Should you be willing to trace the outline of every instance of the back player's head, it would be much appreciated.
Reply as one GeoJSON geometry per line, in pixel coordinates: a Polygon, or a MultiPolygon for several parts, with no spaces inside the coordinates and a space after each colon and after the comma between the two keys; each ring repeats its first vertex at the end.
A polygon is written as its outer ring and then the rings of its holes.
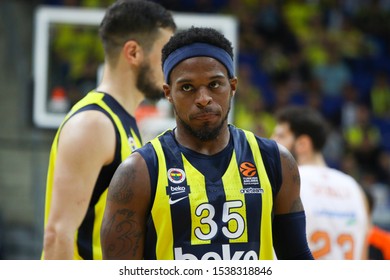
{"type": "Polygon", "coordinates": [[[188,137],[193,137],[198,141],[210,141],[215,139],[223,132],[227,132],[227,119],[231,105],[231,99],[235,94],[237,79],[234,75],[232,44],[223,34],[212,28],[205,28],[193,27],[186,30],[176,33],[162,49],[162,60],[165,83],[163,87],[165,96],[172,105],[175,112],[178,131],[185,133],[188,137]]]}
{"type": "Polygon", "coordinates": [[[310,107],[304,106],[287,106],[275,113],[277,124],[273,133],[272,138],[284,146],[299,160],[300,155],[310,153],[320,153],[324,147],[326,143],[328,131],[328,125],[326,121],[323,117],[320,112],[310,107]]]}
{"type": "Polygon", "coordinates": [[[142,47],[144,51],[151,51],[155,42],[161,35],[162,30],[166,29],[175,33],[176,27],[172,14],[161,5],[151,1],[145,0],[118,0],[108,8],[100,25],[99,34],[102,41],[106,57],[110,61],[114,62],[118,56],[126,42],[131,41],[136,41],[142,47]]]}
{"type": "Polygon", "coordinates": [[[102,41],[105,55],[105,61],[107,66],[113,68],[123,64],[129,66],[123,70],[125,71],[129,70],[134,72],[137,79],[136,83],[139,90],[143,92],[149,98],[154,99],[162,96],[162,92],[161,85],[163,81],[163,76],[160,68],[154,66],[160,64],[161,58],[161,49],[177,29],[171,13],[158,3],[146,0],[118,0],[108,8],[100,25],[99,34],[102,41]]]}

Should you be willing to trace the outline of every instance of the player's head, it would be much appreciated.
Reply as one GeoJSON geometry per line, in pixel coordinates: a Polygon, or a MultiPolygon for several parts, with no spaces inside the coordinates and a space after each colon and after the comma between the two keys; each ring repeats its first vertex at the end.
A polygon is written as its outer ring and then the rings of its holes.
{"type": "Polygon", "coordinates": [[[140,46],[145,50],[150,51],[154,42],[159,36],[162,29],[169,29],[175,32],[176,26],[172,14],[161,5],[151,1],[145,0],[118,0],[108,8],[100,25],[99,34],[102,41],[106,56],[110,59],[117,57],[123,46],[127,41],[132,40],[137,41],[140,46]]]}
{"type": "Polygon", "coordinates": [[[211,57],[217,60],[225,66],[228,73],[229,78],[234,78],[233,52],[233,48],[231,43],[223,34],[212,28],[191,27],[174,35],[164,47],[162,51],[162,64],[166,83],[170,84],[170,72],[182,61],[189,58],[202,56],[211,57]]]}
{"type": "Polygon", "coordinates": [[[108,8],[100,25],[99,34],[103,44],[106,62],[109,66],[115,67],[119,62],[124,53],[127,61],[130,61],[134,56],[137,62],[132,64],[132,68],[136,69],[137,77],[136,84],[139,90],[145,94],[145,96],[151,99],[156,99],[162,97],[161,85],[163,81],[163,75],[161,69],[154,66],[161,63],[161,49],[176,30],[176,26],[172,14],[159,4],[146,0],[118,0],[108,8]]]}
{"type": "Polygon", "coordinates": [[[308,148],[314,152],[321,152],[326,142],[328,130],[328,126],[327,123],[321,114],[313,108],[305,106],[287,106],[275,113],[277,124],[271,137],[290,150],[294,156],[299,156],[300,150],[308,148]]]}
{"type": "Polygon", "coordinates": [[[212,28],[191,27],[172,36],[162,51],[162,61],[165,80],[164,91],[166,98],[172,103],[175,113],[178,126],[182,128],[200,140],[207,141],[215,139],[226,124],[232,98],[236,89],[237,79],[234,75],[233,58],[233,51],[231,43],[223,34],[212,28]]]}

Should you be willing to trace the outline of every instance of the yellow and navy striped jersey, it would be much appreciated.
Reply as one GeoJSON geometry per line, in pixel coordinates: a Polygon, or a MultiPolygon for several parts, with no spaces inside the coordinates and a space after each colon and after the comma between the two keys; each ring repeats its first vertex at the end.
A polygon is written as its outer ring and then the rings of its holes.
{"type": "Polygon", "coordinates": [[[144,253],[145,259],[273,259],[272,224],[273,199],[281,185],[281,167],[279,153],[276,143],[272,140],[257,137],[252,133],[229,125],[231,138],[227,147],[217,154],[212,156],[203,155],[187,149],[176,142],[172,131],[168,130],[137,151],[144,157],[149,170],[153,199],[148,221],[144,253]]]}
{"type": "Polygon", "coordinates": [[[50,155],[47,179],[45,209],[45,227],[47,222],[51,205],[51,198],[53,183],[53,177],[57,152],[58,137],[63,126],[73,115],[86,110],[97,110],[103,112],[112,122],[115,128],[116,138],[116,146],[114,159],[112,163],[103,167],[100,172],[92,194],[91,200],[85,217],[75,236],[75,250],[74,259],[102,259],[102,252],[100,244],[100,229],[102,221],[108,187],[112,177],[119,164],[135,150],[141,146],[141,137],[134,117],[129,114],[111,95],[100,92],[92,91],[72,107],[58,130],[53,142],[50,155]]]}

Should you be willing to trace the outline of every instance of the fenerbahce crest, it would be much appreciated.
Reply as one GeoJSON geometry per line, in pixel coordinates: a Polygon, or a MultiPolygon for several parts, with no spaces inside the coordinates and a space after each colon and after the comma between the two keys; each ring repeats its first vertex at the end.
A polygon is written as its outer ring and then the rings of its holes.
{"type": "Polygon", "coordinates": [[[169,205],[173,205],[187,198],[190,192],[190,187],[187,185],[181,185],[185,180],[186,176],[184,171],[182,169],[176,168],[170,168],[167,173],[168,178],[171,184],[169,184],[166,188],[166,193],[169,197],[169,205]]]}

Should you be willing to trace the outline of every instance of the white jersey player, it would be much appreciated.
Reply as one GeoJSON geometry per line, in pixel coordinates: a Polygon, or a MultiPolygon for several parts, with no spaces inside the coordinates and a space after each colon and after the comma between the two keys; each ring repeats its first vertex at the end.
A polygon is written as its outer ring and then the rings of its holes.
{"type": "Polygon", "coordinates": [[[273,135],[273,139],[288,148],[298,162],[301,180],[301,198],[306,214],[306,223],[307,239],[314,258],[324,260],[367,259],[367,234],[369,226],[369,217],[366,199],[361,187],[354,178],[338,170],[328,167],[321,152],[326,141],[327,131],[326,123],[320,113],[308,107],[291,106],[284,108],[276,113],[277,123],[273,135]]]}
{"type": "Polygon", "coordinates": [[[365,204],[365,200],[361,188],[353,178],[335,169],[323,166],[318,166],[304,165],[299,167],[301,179],[301,199],[305,209],[307,225],[306,229],[309,246],[315,259],[327,259],[331,260],[350,259],[361,259],[366,258],[366,251],[365,247],[366,235],[369,224],[368,216],[365,204]]]}

